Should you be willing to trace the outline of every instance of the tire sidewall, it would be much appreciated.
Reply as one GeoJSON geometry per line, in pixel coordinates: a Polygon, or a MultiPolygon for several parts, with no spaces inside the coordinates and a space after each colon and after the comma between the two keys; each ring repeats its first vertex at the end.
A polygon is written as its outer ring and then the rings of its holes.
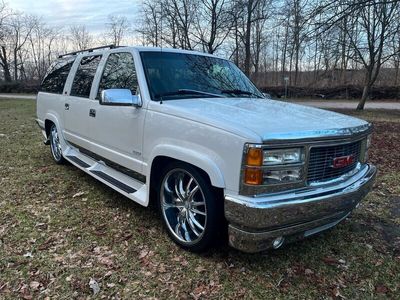
{"type": "Polygon", "coordinates": [[[63,158],[62,152],[59,159],[57,159],[55,155],[54,156],[52,141],[52,136],[53,128],[55,128],[56,129],[60,140],[60,135],[58,129],[55,124],[52,124],[50,127],[50,132],[49,136],[50,140],[50,149],[53,160],[58,164],[63,164],[65,161],[64,156],[63,158]]]}
{"type": "Polygon", "coordinates": [[[192,252],[202,252],[214,245],[216,241],[218,230],[218,225],[220,214],[220,209],[217,203],[218,200],[209,181],[194,167],[188,164],[181,162],[174,162],[169,164],[162,170],[157,183],[157,208],[162,221],[163,225],[169,236],[176,244],[183,248],[192,252]],[[189,173],[197,182],[202,190],[206,204],[207,216],[206,226],[205,227],[204,232],[200,240],[192,244],[185,244],[178,240],[171,231],[164,216],[163,212],[161,194],[162,184],[165,177],[168,173],[175,169],[182,169],[189,173]]]}

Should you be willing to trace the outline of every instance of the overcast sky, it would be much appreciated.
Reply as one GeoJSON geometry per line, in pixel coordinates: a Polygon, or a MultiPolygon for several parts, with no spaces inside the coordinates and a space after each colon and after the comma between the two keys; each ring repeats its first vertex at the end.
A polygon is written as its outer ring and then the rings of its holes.
{"type": "Polygon", "coordinates": [[[80,25],[84,25],[92,32],[96,32],[104,30],[108,15],[113,14],[126,16],[130,22],[134,22],[136,16],[137,16],[141,0],[8,0],[8,6],[13,9],[30,14],[38,15],[43,17],[44,21],[50,25],[61,26],[80,25]]]}

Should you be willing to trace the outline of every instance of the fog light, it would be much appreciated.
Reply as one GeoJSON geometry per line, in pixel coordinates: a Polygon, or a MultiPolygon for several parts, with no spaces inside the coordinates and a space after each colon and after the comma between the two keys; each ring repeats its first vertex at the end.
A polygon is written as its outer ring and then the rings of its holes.
{"type": "Polygon", "coordinates": [[[280,236],[280,237],[275,238],[272,243],[273,248],[276,249],[277,249],[283,245],[284,241],[284,237],[280,236]]]}

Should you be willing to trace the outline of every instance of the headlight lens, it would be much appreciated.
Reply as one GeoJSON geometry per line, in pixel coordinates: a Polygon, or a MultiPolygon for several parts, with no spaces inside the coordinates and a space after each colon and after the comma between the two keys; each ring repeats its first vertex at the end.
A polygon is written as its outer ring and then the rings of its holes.
{"type": "Polygon", "coordinates": [[[368,161],[369,157],[369,149],[372,143],[372,134],[369,134],[364,142],[365,144],[365,150],[364,155],[362,159],[362,162],[365,163],[368,161]]]}
{"type": "Polygon", "coordinates": [[[296,168],[292,168],[283,170],[265,170],[263,176],[263,184],[269,184],[286,183],[290,183],[300,181],[302,178],[302,170],[301,166],[296,168]]]}
{"type": "Polygon", "coordinates": [[[305,156],[304,148],[300,147],[296,148],[274,149],[265,148],[261,145],[249,145],[244,162],[245,166],[243,179],[245,184],[252,185],[262,185],[292,183],[302,181],[303,175],[305,156]]]}
{"type": "Polygon", "coordinates": [[[263,164],[266,165],[275,165],[286,164],[299,163],[303,161],[302,154],[302,148],[292,148],[290,149],[267,149],[263,151],[263,164]]]}

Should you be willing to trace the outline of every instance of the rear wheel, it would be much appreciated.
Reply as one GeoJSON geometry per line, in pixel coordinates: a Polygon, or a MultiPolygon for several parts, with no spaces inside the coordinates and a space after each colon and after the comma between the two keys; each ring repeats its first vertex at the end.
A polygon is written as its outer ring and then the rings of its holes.
{"type": "Polygon", "coordinates": [[[49,137],[52,156],[54,160],[57,164],[62,164],[66,161],[62,155],[62,150],[59,136],[57,128],[55,124],[51,124],[49,137]]]}
{"type": "Polygon", "coordinates": [[[218,224],[220,221],[221,213],[217,198],[211,185],[197,169],[190,165],[183,163],[177,162],[169,165],[162,173],[158,191],[158,203],[164,225],[173,241],[182,247],[190,251],[199,252],[206,250],[214,243],[219,232],[218,224]]]}

